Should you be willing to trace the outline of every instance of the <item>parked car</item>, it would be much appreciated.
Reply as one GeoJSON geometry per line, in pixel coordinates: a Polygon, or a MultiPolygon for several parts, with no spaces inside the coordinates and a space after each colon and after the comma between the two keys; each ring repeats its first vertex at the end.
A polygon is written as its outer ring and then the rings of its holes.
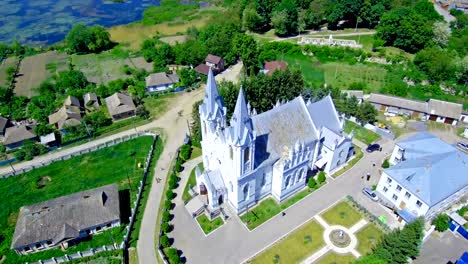
{"type": "Polygon", "coordinates": [[[366,187],[365,189],[364,187],[362,191],[364,195],[370,198],[370,199],[374,201],[378,201],[379,199],[375,192],[371,190],[372,189],[366,187]]]}
{"type": "Polygon", "coordinates": [[[369,153],[371,153],[378,150],[379,151],[383,150],[382,149],[382,147],[378,144],[372,144],[368,145],[368,146],[366,150],[369,153]]]}
{"type": "Polygon", "coordinates": [[[458,142],[457,144],[457,148],[458,147],[463,150],[466,151],[468,151],[468,143],[458,142]]]}

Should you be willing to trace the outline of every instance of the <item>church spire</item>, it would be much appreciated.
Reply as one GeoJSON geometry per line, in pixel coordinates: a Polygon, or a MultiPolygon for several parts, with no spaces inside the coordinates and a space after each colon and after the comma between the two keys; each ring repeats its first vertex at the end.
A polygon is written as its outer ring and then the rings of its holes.
{"type": "Polygon", "coordinates": [[[207,79],[205,95],[203,105],[203,114],[207,120],[213,120],[217,118],[218,110],[223,114],[224,110],[223,111],[224,105],[222,99],[219,94],[217,87],[216,81],[213,74],[211,66],[208,73],[208,79],[207,79]]]}
{"type": "Polygon", "coordinates": [[[236,144],[243,145],[247,143],[251,138],[252,127],[249,110],[245,100],[244,93],[241,86],[239,93],[234,112],[231,119],[231,123],[233,140],[236,144]]]}

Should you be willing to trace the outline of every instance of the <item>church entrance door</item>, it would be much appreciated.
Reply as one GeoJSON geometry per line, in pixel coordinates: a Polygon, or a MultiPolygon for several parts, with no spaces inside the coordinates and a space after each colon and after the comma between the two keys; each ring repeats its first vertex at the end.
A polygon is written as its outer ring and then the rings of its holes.
{"type": "Polygon", "coordinates": [[[223,195],[220,195],[218,199],[218,205],[222,205],[224,201],[223,200],[223,195]]]}

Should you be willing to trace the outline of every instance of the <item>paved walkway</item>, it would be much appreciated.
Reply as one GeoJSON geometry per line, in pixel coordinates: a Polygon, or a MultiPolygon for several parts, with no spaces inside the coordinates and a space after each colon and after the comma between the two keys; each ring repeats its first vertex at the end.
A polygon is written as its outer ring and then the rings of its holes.
{"type": "Polygon", "coordinates": [[[369,187],[378,182],[380,165],[385,157],[389,156],[394,146],[393,142],[383,139],[378,142],[383,148],[383,152],[368,153],[364,151],[364,156],[355,166],[339,177],[333,180],[309,196],[287,209],[285,216],[278,215],[250,232],[237,216],[230,217],[223,227],[206,238],[183,206],[179,206],[174,209],[175,218],[173,222],[176,228],[170,235],[175,239],[174,246],[181,250],[188,263],[239,263],[245,261],[258,252],[268,247],[270,244],[309,220],[315,215],[347,195],[352,195],[356,201],[366,207],[369,211],[378,216],[383,215],[387,216],[388,224],[395,227],[398,223],[395,218],[383,207],[363,195],[361,191],[363,187],[369,187]],[[367,181],[362,178],[368,171],[372,174],[371,180],[367,181]],[[373,162],[377,164],[376,168],[371,166],[373,162]]]}

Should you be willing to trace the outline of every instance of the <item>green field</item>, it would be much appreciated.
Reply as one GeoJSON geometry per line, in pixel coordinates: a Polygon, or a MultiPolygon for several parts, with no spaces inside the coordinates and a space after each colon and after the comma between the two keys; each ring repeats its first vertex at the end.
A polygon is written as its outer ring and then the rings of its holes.
{"type": "Polygon", "coordinates": [[[358,222],[362,218],[360,214],[347,203],[344,201],[342,201],[332,207],[325,212],[321,215],[324,220],[330,225],[340,225],[349,228],[358,222]]]}
{"type": "Polygon", "coordinates": [[[368,52],[372,50],[373,41],[374,39],[374,35],[357,35],[355,36],[336,36],[335,39],[341,39],[354,40],[359,44],[363,45],[363,49],[368,52]]]}
{"type": "Polygon", "coordinates": [[[197,221],[200,226],[205,234],[208,234],[212,232],[224,224],[224,223],[220,216],[216,218],[211,221],[208,218],[205,214],[200,215],[202,216],[197,217],[197,221]]]}
{"type": "Polygon", "coordinates": [[[378,243],[379,239],[383,236],[383,232],[379,230],[376,226],[372,224],[368,224],[360,230],[355,234],[358,240],[358,243],[357,250],[361,255],[365,255],[371,252],[372,248],[378,243]]]}
{"type": "MultiPolygon", "coordinates": [[[[119,184],[119,190],[130,189],[130,200],[134,200],[138,185],[144,170],[137,168],[138,161],[143,163],[153,141],[153,137],[141,137],[117,145],[63,161],[56,162],[48,166],[33,170],[27,173],[5,179],[0,179],[0,191],[4,197],[0,211],[0,228],[3,238],[0,242],[0,255],[7,255],[7,263],[31,261],[43,258],[47,258],[54,252],[46,251],[30,255],[26,257],[19,257],[9,249],[20,206],[29,205],[73,193],[98,187],[115,182],[119,184]]],[[[71,248],[66,251],[54,250],[63,255],[74,251],[85,249],[83,244],[71,248]]],[[[96,239],[110,239],[112,236],[100,234],[96,239]]],[[[120,233],[124,230],[117,228],[106,232],[113,233],[120,233]]],[[[121,238],[121,234],[115,235],[121,238]]]]}
{"type": "MultiPolygon", "coordinates": [[[[196,177],[195,172],[196,168],[197,167],[193,168],[191,172],[188,180],[183,192],[182,197],[182,198],[185,204],[186,203],[192,198],[190,194],[189,193],[189,189],[192,187],[196,185],[196,177]]],[[[201,163],[197,165],[199,166],[201,171],[203,171],[204,167],[203,168],[203,163],[201,163]]]]}
{"type": "Polygon", "coordinates": [[[316,263],[319,264],[346,264],[351,263],[356,259],[352,254],[348,254],[342,255],[331,251],[319,259],[316,263]]]}
{"type": "Polygon", "coordinates": [[[350,84],[358,82],[366,83],[368,91],[377,92],[385,85],[387,73],[386,69],[378,65],[368,64],[370,65],[358,64],[350,65],[344,62],[322,63],[318,62],[317,59],[312,56],[308,56],[301,54],[287,54],[283,55],[279,55],[277,59],[286,61],[290,67],[300,69],[307,84],[316,87],[325,83],[341,89],[349,89],[350,84]]]}
{"type": "Polygon", "coordinates": [[[363,127],[362,127],[355,123],[347,120],[345,120],[345,125],[344,132],[348,134],[352,132],[350,131],[354,131],[354,138],[366,144],[370,144],[374,142],[379,139],[380,139],[380,136],[372,131],[369,130],[363,127]]]}
{"type": "Polygon", "coordinates": [[[250,263],[257,264],[284,263],[299,263],[321,247],[325,245],[322,235],[324,230],[322,226],[315,221],[311,221],[309,222],[275,244],[254,258],[250,263]]]}

